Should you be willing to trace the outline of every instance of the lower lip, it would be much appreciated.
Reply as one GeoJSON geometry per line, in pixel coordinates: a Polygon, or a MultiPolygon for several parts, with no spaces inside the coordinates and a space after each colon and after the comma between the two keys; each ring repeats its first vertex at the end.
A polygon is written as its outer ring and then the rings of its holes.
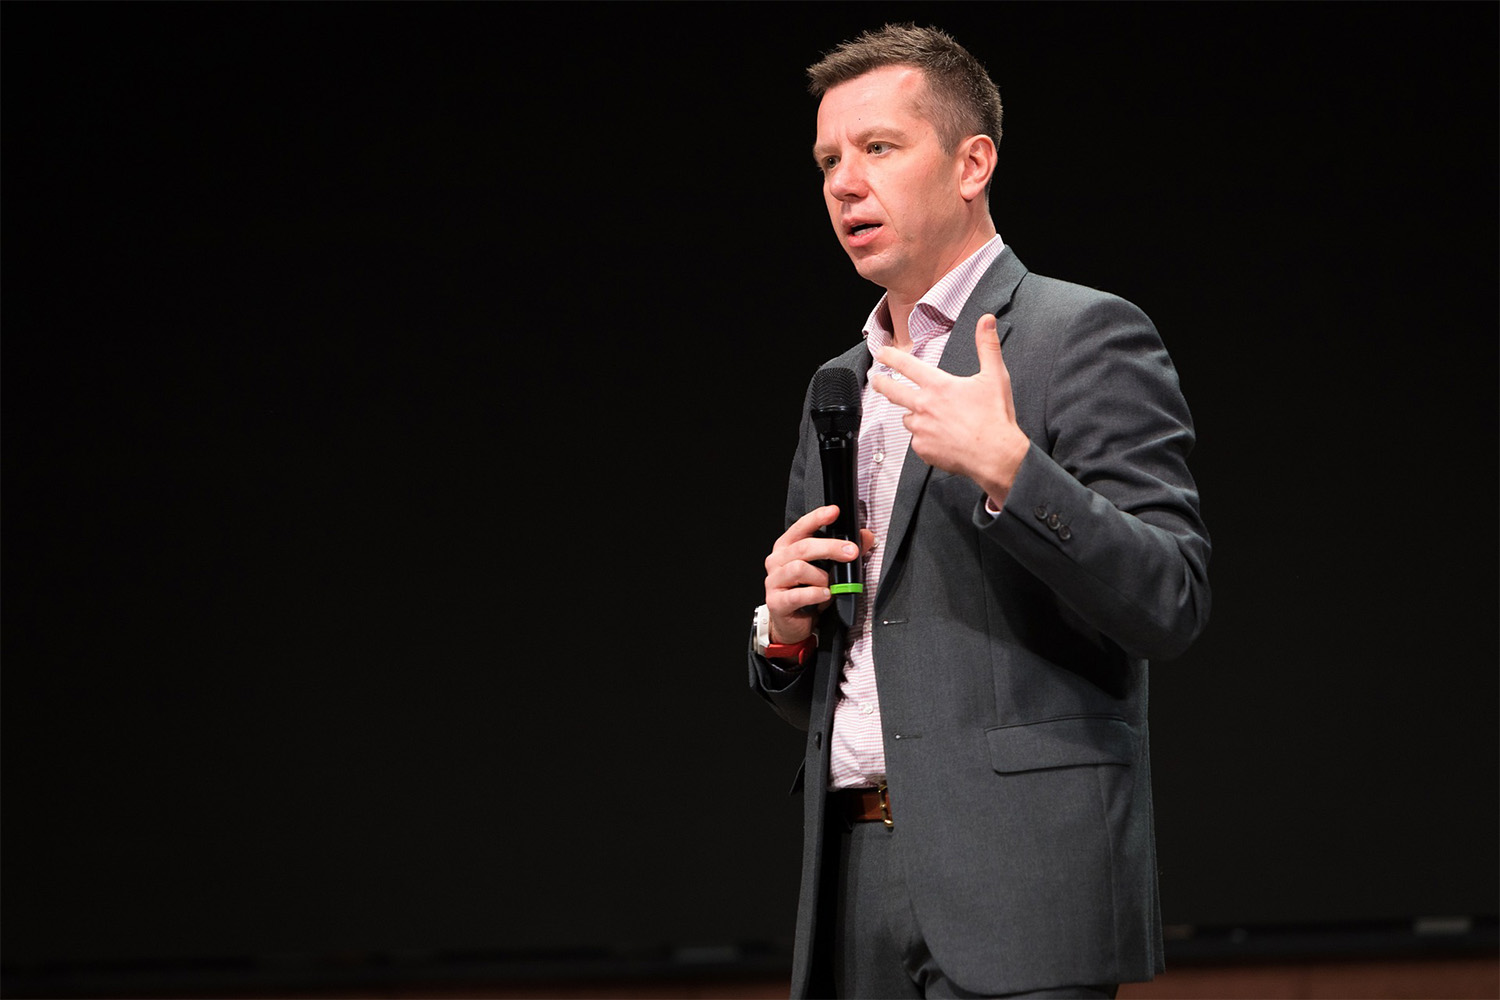
{"type": "Polygon", "coordinates": [[[856,232],[850,233],[847,239],[847,243],[851,248],[862,247],[873,241],[881,231],[883,227],[877,225],[856,232]]]}

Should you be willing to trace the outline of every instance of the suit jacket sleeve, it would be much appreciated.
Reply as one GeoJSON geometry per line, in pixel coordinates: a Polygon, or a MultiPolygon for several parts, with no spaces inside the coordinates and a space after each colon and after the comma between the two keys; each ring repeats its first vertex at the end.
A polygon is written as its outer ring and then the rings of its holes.
{"type": "MultiPolygon", "coordinates": [[[[1094,292],[1051,312],[1058,325],[1045,340],[1045,348],[1027,359],[1027,372],[1015,374],[1016,391],[1030,398],[1017,404],[1032,443],[998,518],[979,508],[974,516],[984,538],[1000,546],[1048,586],[1082,626],[1098,631],[1134,656],[1166,660],[1182,653],[1206,624],[1209,611],[1207,572],[1209,542],[1187,461],[1195,437],[1175,370],[1152,323],[1139,309],[1122,299],[1094,292]]],[[[1082,289],[1029,274],[1023,284],[1044,283],[1060,289],[1056,298],[1074,299],[1082,289]]]]}
{"type": "MultiPolygon", "coordinates": [[[[805,731],[809,729],[812,698],[812,682],[814,670],[810,667],[793,674],[776,669],[769,661],[754,652],[753,628],[748,645],[750,687],[768,701],[780,717],[798,729],[805,731]]],[[[805,465],[809,458],[805,445],[808,437],[810,384],[804,398],[798,449],[790,469],[784,524],[788,527],[808,511],[799,508],[804,494],[805,465]]],[[[826,643],[829,626],[823,622],[817,630],[826,643]]]]}

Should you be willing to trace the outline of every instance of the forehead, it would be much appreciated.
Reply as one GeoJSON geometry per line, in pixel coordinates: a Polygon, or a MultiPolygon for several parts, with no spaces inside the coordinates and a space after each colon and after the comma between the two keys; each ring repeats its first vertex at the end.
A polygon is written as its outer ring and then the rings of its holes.
{"type": "Polygon", "coordinates": [[[928,91],[924,71],[912,66],[889,66],[876,69],[831,88],[824,94],[817,113],[817,144],[835,143],[850,136],[883,126],[899,127],[907,131],[919,130],[927,124],[922,107],[928,91]]]}

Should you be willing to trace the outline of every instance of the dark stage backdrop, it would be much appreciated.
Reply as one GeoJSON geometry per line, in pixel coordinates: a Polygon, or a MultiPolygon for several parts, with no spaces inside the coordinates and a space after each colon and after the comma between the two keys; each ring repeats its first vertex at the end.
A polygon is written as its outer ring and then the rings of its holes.
{"type": "Polygon", "coordinates": [[[1190,655],[1155,667],[1152,710],[1165,921],[1175,927],[1333,926],[1495,914],[1497,878],[1496,6],[526,5],[7,5],[3,9],[4,301],[3,956],[11,973],[119,964],[161,968],[234,960],[339,964],[584,956],[783,961],[792,926],[801,811],[788,794],[801,743],[747,692],[743,652],[810,371],[853,341],[879,290],[858,280],[828,230],[809,152],[815,109],[801,67],[861,28],[912,18],[947,27],[992,69],[1008,106],[994,208],[1001,233],[1033,270],[1124,294],[1154,317],[1176,361],[1201,434],[1195,464],[1214,541],[1214,622],[1190,655]]]}

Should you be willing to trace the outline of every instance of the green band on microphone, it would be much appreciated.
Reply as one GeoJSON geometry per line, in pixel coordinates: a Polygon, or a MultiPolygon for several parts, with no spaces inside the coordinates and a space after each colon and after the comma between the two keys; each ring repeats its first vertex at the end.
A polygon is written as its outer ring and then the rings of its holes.
{"type": "Polygon", "coordinates": [[[863,593],[864,587],[862,583],[840,583],[831,585],[829,589],[832,594],[855,593],[863,593]]]}

